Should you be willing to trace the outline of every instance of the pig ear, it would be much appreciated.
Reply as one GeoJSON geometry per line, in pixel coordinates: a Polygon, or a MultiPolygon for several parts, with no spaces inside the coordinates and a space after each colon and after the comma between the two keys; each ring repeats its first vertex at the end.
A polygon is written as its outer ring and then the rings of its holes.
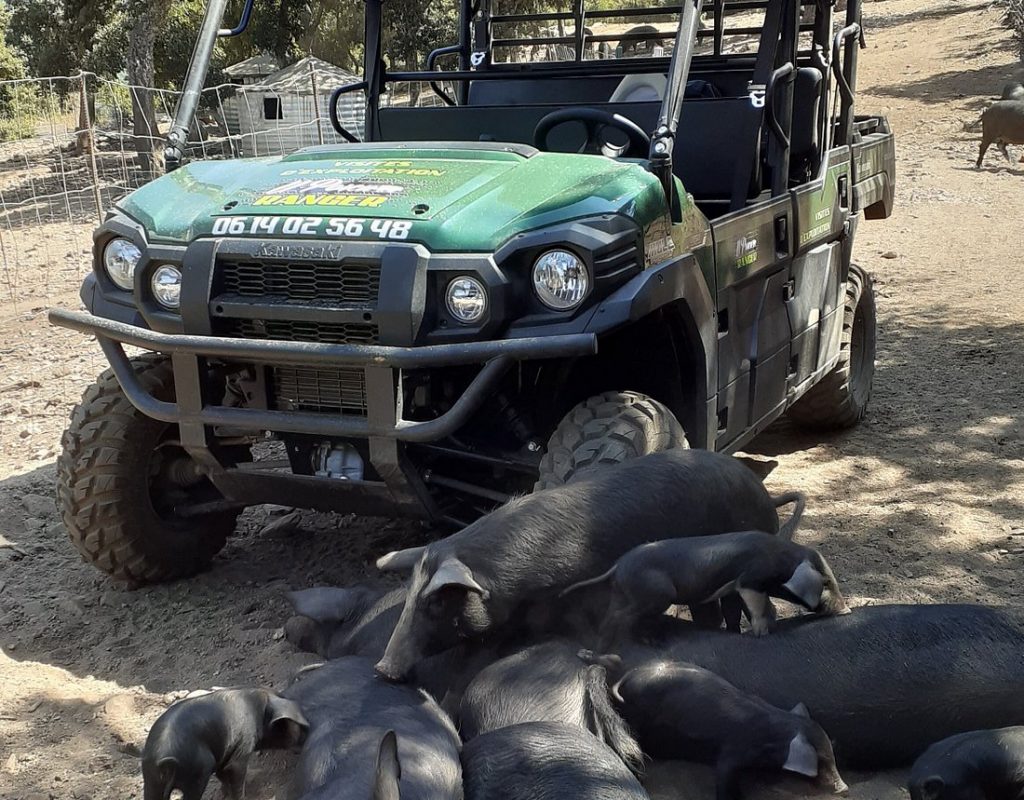
{"type": "Polygon", "coordinates": [[[790,713],[809,719],[810,719],[810,714],[808,709],[804,703],[799,702],[792,708],[790,713]]]}
{"type": "Polygon", "coordinates": [[[945,787],[945,781],[940,775],[932,775],[921,781],[921,794],[924,800],[937,800],[942,794],[945,787]]]}
{"type": "Polygon", "coordinates": [[[790,742],[787,759],[783,766],[783,770],[792,772],[809,777],[817,777],[819,769],[817,752],[802,732],[796,735],[790,742]]]}
{"type": "Polygon", "coordinates": [[[822,575],[807,561],[802,561],[794,571],[791,577],[783,586],[787,590],[804,604],[809,609],[815,609],[820,605],[824,582],[822,575]]]}
{"type": "Polygon", "coordinates": [[[477,593],[484,599],[489,598],[489,592],[478,583],[469,567],[456,558],[448,558],[440,563],[429,582],[422,592],[422,597],[429,597],[443,588],[452,586],[461,587],[467,591],[477,593]]]}
{"type": "Polygon", "coordinates": [[[383,556],[376,561],[376,565],[378,570],[386,572],[395,571],[409,571],[413,569],[427,548],[427,546],[421,546],[392,552],[383,556]]]}
{"type": "Polygon", "coordinates": [[[372,800],[400,800],[400,794],[399,781],[401,777],[401,767],[398,756],[396,735],[393,730],[389,730],[382,739],[378,753],[374,788],[372,800]]]}
{"type": "Polygon", "coordinates": [[[156,765],[162,777],[164,786],[170,785],[176,773],[178,765],[178,761],[175,757],[169,756],[159,760],[156,765]]]}
{"type": "Polygon", "coordinates": [[[269,695],[264,720],[265,728],[264,737],[272,747],[289,747],[298,746],[304,743],[309,731],[310,725],[296,702],[276,695],[269,695]]]}

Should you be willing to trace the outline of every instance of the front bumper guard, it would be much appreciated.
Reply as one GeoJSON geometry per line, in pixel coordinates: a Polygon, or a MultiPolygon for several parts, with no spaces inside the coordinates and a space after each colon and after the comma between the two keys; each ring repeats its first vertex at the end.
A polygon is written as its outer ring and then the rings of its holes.
{"type": "Polygon", "coordinates": [[[169,423],[215,426],[355,438],[382,437],[413,443],[436,441],[453,433],[468,421],[515,361],[594,355],[598,351],[595,333],[564,334],[540,337],[408,347],[333,344],[244,339],[161,333],[77,311],[54,309],[47,315],[51,324],[95,335],[130,403],[149,417],[169,423]],[[140,384],[124,350],[125,344],[171,355],[182,354],[238,361],[272,362],[316,366],[355,366],[369,368],[420,368],[481,364],[485,365],[449,410],[431,421],[410,421],[402,419],[400,409],[393,420],[382,421],[373,414],[363,417],[204,405],[193,410],[152,397],[140,384]]]}

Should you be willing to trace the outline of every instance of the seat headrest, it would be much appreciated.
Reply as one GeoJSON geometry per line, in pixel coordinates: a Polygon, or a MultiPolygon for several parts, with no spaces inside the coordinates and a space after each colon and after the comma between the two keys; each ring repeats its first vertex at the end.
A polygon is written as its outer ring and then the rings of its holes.
{"type": "Polygon", "coordinates": [[[610,96],[610,102],[616,103],[621,102],[632,102],[661,101],[664,97],[667,85],[667,76],[659,74],[635,74],[625,76],[610,96]]]}

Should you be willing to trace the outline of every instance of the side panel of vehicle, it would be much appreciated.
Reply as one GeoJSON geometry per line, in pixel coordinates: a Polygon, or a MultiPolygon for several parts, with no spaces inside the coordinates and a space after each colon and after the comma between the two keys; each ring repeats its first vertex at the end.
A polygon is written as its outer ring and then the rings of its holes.
{"type": "Polygon", "coordinates": [[[851,204],[851,163],[849,147],[839,147],[830,151],[818,180],[792,190],[794,213],[794,233],[798,254],[791,267],[791,281],[787,306],[793,338],[791,366],[787,391],[791,403],[833,366],[839,353],[843,303],[842,286],[849,268],[849,248],[840,247],[839,240],[850,238],[851,204]]]}
{"type": "Polygon", "coordinates": [[[885,118],[868,118],[858,123],[869,127],[870,132],[863,133],[860,141],[852,146],[853,176],[853,212],[863,212],[866,219],[884,219],[891,215],[894,201],[895,171],[895,138],[885,118]]]}
{"type": "Polygon", "coordinates": [[[717,295],[719,327],[718,344],[719,382],[717,450],[727,447],[754,423],[784,403],[789,356],[790,328],[785,305],[785,286],[789,279],[788,264],[791,254],[792,204],[787,196],[718,219],[712,225],[715,247],[718,286],[717,295]]]}

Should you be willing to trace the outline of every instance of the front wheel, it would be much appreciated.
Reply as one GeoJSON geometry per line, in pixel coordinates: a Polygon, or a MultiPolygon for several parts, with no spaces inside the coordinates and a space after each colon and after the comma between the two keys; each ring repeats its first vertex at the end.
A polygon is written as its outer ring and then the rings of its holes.
{"type": "MultiPolygon", "coordinates": [[[[190,576],[204,569],[225,544],[241,509],[228,505],[179,444],[177,427],[145,416],[130,403],[110,369],[88,388],[73,412],[62,441],[63,451],[58,461],[57,502],[71,540],[83,559],[117,579],[134,586],[190,576]]],[[[158,399],[173,400],[173,372],[168,358],[152,354],[132,359],[132,367],[143,386],[158,399]]]]}
{"type": "Polygon", "coordinates": [[[613,465],[629,459],[673,448],[688,448],[684,430],[672,412],[663,404],[643,394],[629,391],[616,391],[594,396],[576,406],[567,414],[550,438],[546,453],[541,461],[539,478],[534,490],[550,488],[570,482],[579,472],[601,465],[613,465]]]}
{"type": "Polygon", "coordinates": [[[876,351],[876,307],[871,277],[857,265],[851,265],[847,282],[846,297],[838,363],[825,377],[798,400],[788,411],[788,415],[800,427],[816,430],[835,430],[851,427],[864,418],[871,395],[876,351]]]}

